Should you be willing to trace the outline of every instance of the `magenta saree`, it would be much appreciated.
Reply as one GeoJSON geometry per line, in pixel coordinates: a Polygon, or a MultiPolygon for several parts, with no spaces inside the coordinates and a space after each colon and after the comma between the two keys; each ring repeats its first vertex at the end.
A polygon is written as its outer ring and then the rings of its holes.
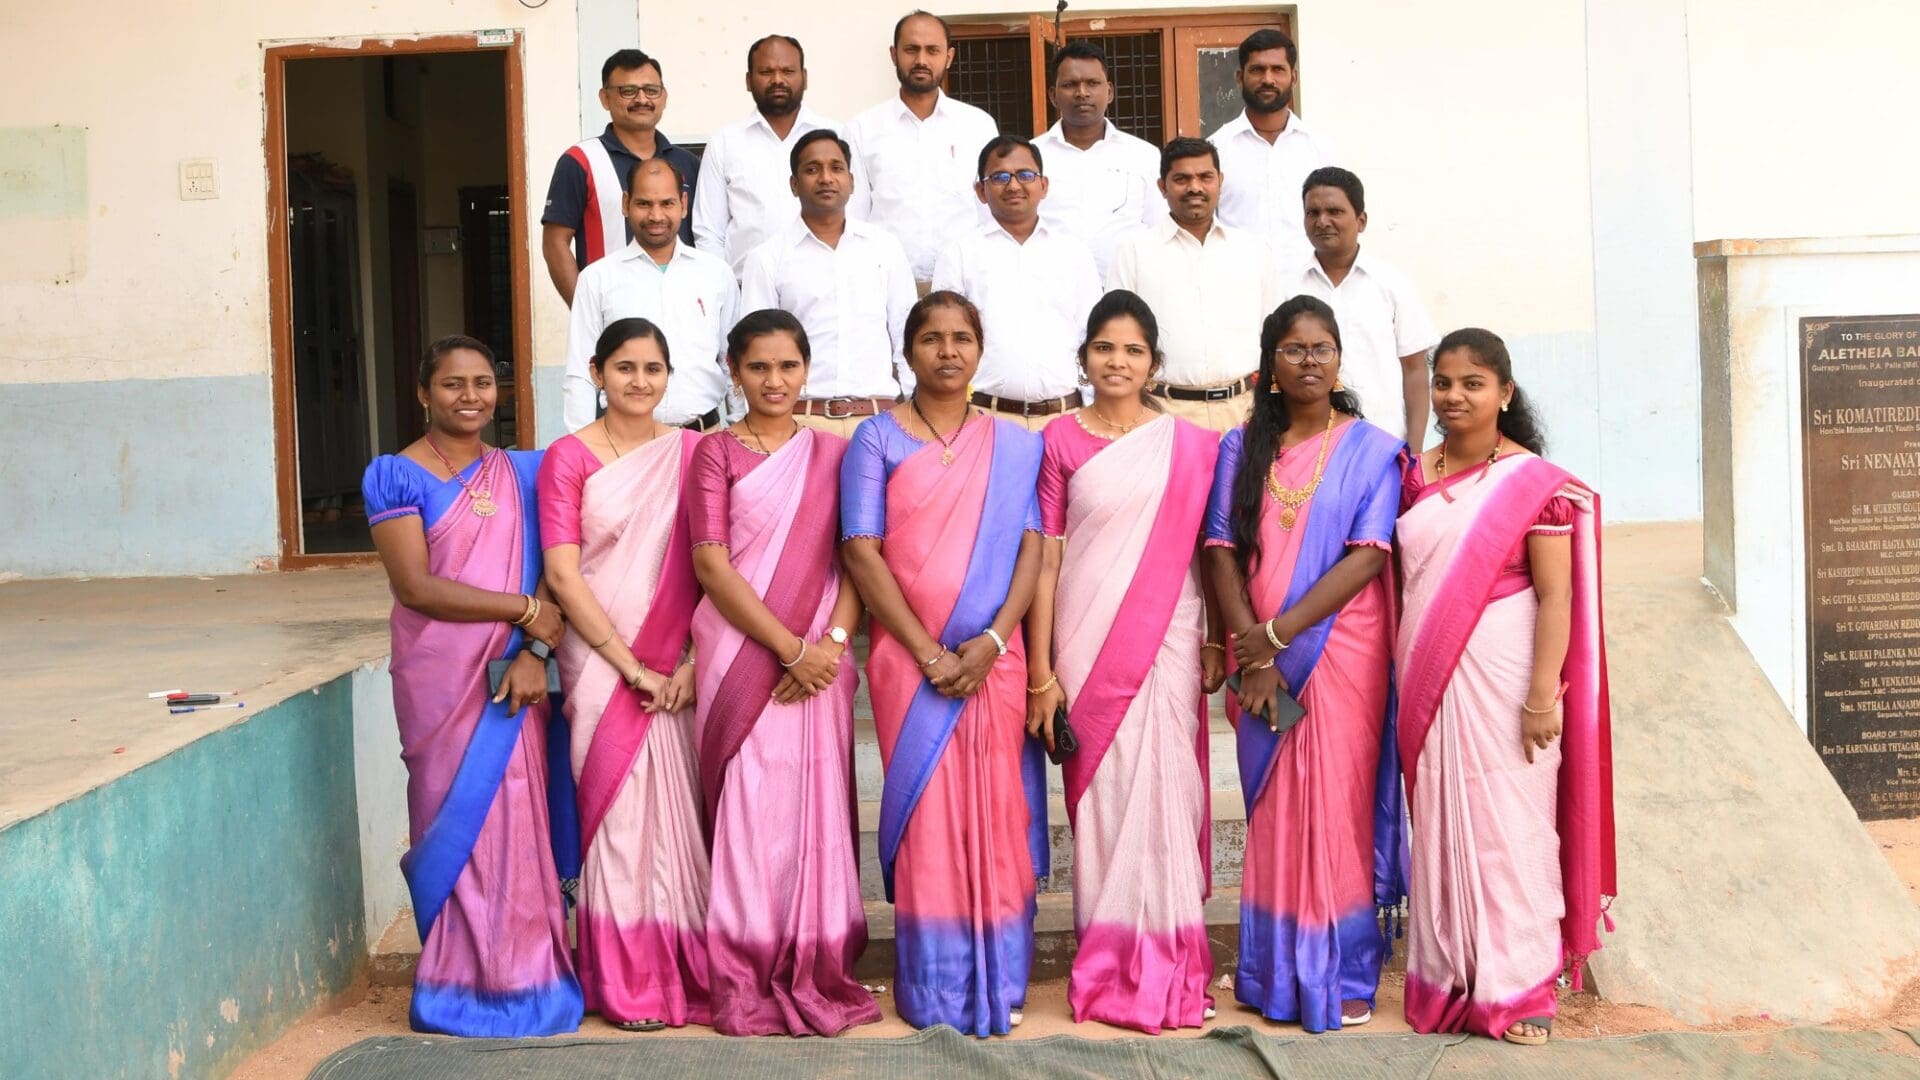
{"type": "Polygon", "coordinates": [[[1598,498],[1565,472],[1532,454],[1514,454],[1450,478],[1446,486],[1422,484],[1417,461],[1409,469],[1405,510],[1398,527],[1405,605],[1398,636],[1399,735],[1412,811],[1413,847],[1406,1016],[1416,1031],[1469,1031],[1497,1038],[1517,1021],[1556,1015],[1555,978],[1570,965],[1577,987],[1584,958],[1599,947],[1598,928],[1615,887],[1610,734],[1599,577],[1598,498]],[[1522,707],[1529,689],[1537,602],[1524,562],[1526,537],[1533,532],[1563,532],[1572,535],[1571,637],[1561,676],[1567,684],[1562,739],[1527,762],[1520,742],[1522,707]]]}
{"type": "MultiPolygon", "coordinates": [[[[874,620],[868,670],[875,722],[885,773],[879,837],[883,874],[896,910],[896,1000],[902,1017],[919,1028],[944,1023],[979,1037],[1009,1032],[1011,1010],[1023,1007],[1032,952],[1036,878],[1046,869],[1044,831],[1036,839],[1030,826],[1045,821],[1043,762],[1025,732],[1025,653],[1017,631],[975,695],[960,701],[937,694],[906,647],[874,620]]],[[[942,446],[915,441],[884,413],[859,426],[842,470],[842,538],[877,537],[883,541],[883,557],[911,608],[949,649],[980,634],[1006,602],[1024,531],[1039,528],[1033,490],[1041,452],[1038,438],[1003,420],[974,420],[962,426],[952,443],[953,462],[942,464],[942,446]]]]}
{"type": "Polygon", "coordinates": [[[1068,995],[1076,1022],[1096,1020],[1157,1034],[1165,1027],[1198,1027],[1204,1021],[1212,962],[1203,904],[1210,890],[1210,796],[1201,650],[1207,625],[1195,563],[1218,447],[1215,433],[1166,415],[1113,442],[1094,437],[1070,415],[1048,424],[1038,491],[1046,534],[1065,539],[1054,605],[1054,662],[1080,748],[1063,766],[1067,806],[1074,833],[1074,902],[1077,942],[1068,995]]]}
{"type": "MultiPolygon", "coordinates": [[[[702,824],[693,712],[650,714],[644,696],[625,685],[615,670],[576,634],[568,634],[558,652],[582,823],[583,858],[576,916],[579,976],[587,1007],[618,1023],[659,1018],[674,1026],[709,1022],[705,929],[708,863],[702,824]]],[[[542,537],[548,550],[565,543],[579,546],[581,576],[636,657],[653,670],[669,674],[684,653],[699,592],[691,567],[690,524],[682,495],[684,475],[700,436],[677,430],[604,465],[576,436],[562,437],[547,450],[540,474],[542,537]]]]}
{"type": "MultiPolygon", "coordinates": [[[[582,1002],[567,948],[562,899],[549,834],[545,704],[514,712],[489,700],[486,662],[518,653],[525,634],[508,623],[441,622],[396,603],[391,616],[394,703],[407,770],[411,848],[402,860],[422,945],[409,1012],[415,1030],[457,1035],[509,1037],[573,1032],[582,1016],[582,1002]]],[[[431,574],[490,591],[532,593],[542,572],[534,482],[540,454],[491,450],[467,469],[464,480],[491,493],[497,512],[485,517],[473,513],[474,500],[457,480],[441,481],[408,458],[384,455],[369,465],[362,487],[371,524],[417,514],[424,528],[431,574]]]]}
{"type": "MultiPolygon", "coordinates": [[[[852,704],[858,677],[849,655],[829,690],[795,705],[771,701],[781,671],[777,657],[729,623],[708,598],[693,615],[698,697],[696,709],[700,772],[712,842],[707,932],[713,1026],[723,1034],[833,1034],[880,1019],[879,1008],[851,972],[867,941],[854,846],[852,783],[852,704]]],[[[694,543],[725,545],[735,567],[790,632],[815,641],[825,632],[841,586],[836,550],[838,475],[846,441],[804,428],[770,456],[757,455],[726,430],[703,438],[691,465],[688,490],[694,543]]]]}
{"type": "MultiPolygon", "coordinates": [[[[1340,1029],[1344,1000],[1374,1002],[1387,945],[1376,913],[1397,906],[1402,893],[1402,805],[1389,725],[1392,610],[1388,575],[1383,573],[1332,616],[1299,633],[1275,661],[1287,685],[1305,709],[1305,718],[1282,736],[1236,713],[1236,740],[1248,821],[1242,885],[1240,953],[1235,996],[1270,1019],[1299,1022],[1309,1033],[1340,1029]]],[[[1387,547],[1392,538],[1403,442],[1357,418],[1333,428],[1323,483],[1286,530],[1272,498],[1261,498],[1260,553],[1249,570],[1248,597],[1257,618],[1269,619],[1297,603],[1354,546],[1387,547]]],[[[1233,544],[1232,491],[1240,468],[1268,466],[1243,461],[1244,427],[1228,434],[1221,450],[1208,526],[1209,545],[1233,544]]],[[[1273,469],[1279,485],[1302,489],[1312,481],[1320,440],[1313,439],[1281,453],[1273,469]]]]}

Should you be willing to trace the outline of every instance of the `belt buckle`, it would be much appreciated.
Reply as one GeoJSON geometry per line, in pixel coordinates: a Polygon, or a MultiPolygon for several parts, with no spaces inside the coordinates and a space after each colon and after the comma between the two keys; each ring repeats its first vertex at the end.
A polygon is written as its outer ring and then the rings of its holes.
{"type": "Polygon", "coordinates": [[[843,414],[837,414],[834,409],[836,403],[850,403],[857,399],[849,398],[831,398],[825,400],[822,404],[824,418],[835,420],[854,418],[855,414],[851,412],[843,414]]]}
{"type": "Polygon", "coordinates": [[[1231,397],[1233,393],[1233,387],[1210,387],[1203,391],[1203,400],[1210,402],[1214,401],[1225,400],[1231,397]]]}

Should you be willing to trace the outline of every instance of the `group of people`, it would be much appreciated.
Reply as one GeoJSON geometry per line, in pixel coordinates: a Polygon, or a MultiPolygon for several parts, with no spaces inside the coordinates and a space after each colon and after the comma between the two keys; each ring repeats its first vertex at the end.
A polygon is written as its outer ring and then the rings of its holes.
{"type": "Polygon", "coordinates": [[[1048,874],[1047,757],[1061,767],[1074,848],[1073,1015],[1152,1033],[1205,1022],[1219,987],[1262,1015],[1319,1032],[1368,1022],[1397,911],[1406,906],[1408,1020],[1415,1028],[1544,1043],[1563,971],[1577,981],[1614,888],[1610,750],[1594,492],[1542,457],[1542,433],[1500,337],[1479,328],[1434,335],[1404,277],[1357,255],[1365,195],[1288,107],[1297,52],[1277,30],[1256,32],[1239,49],[1245,113],[1208,140],[1176,139],[1157,153],[1104,120],[1113,91],[1103,54],[1085,42],[1059,48],[1050,73],[1061,123],[1036,141],[1006,134],[939,90],[953,53],[944,23],[919,11],[899,21],[892,50],[901,92],[838,134],[800,105],[807,78],[798,42],[767,37],[748,52],[756,116],[717,135],[697,169],[656,128],[667,98],[658,61],[623,50],[602,73],[612,126],[562,159],[548,207],[547,262],[572,308],[564,436],[542,453],[486,446],[496,395],[491,351],[467,336],[436,341],[419,370],[428,434],[368,468],[364,496],[395,597],[392,668],[414,841],[403,862],[423,943],[411,1013],[418,1030],[499,1037],[572,1031],[587,1010],[635,1030],[704,1023],[725,1034],[835,1034],[881,1016],[852,970],[866,944],[851,764],[858,636],[885,775],[877,835],[886,895],[895,907],[895,1004],[902,1019],[990,1037],[1021,1023],[1034,944],[1036,881],[1048,874]],[[1212,886],[1207,700],[1225,688],[1248,817],[1237,970],[1216,983],[1202,908],[1212,886]]]}

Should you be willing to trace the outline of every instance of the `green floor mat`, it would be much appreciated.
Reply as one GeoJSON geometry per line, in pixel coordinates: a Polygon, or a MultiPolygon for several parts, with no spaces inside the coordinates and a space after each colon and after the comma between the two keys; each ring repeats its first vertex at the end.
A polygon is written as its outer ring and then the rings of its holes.
{"type": "Polygon", "coordinates": [[[393,1036],[368,1039],[331,1056],[312,1073],[312,1080],[508,1080],[555,1077],[578,1080],[714,1077],[737,1080],[837,1077],[895,1080],[989,1080],[1038,1076],[1111,1080],[1260,1077],[1312,1080],[1470,1075],[1498,1080],[1547,1077],[1845,1077],[1855,1080],[1920,1077],[1920,1049],[1911,1035],[1889,1030],[1854,1032],[1809,1028],[1750,1034],[1664,1033],[1588,1040],[1558,1039],[1543,1047],[1517,1047],[1478,1037],[1398,1035],[1271,1036],[1240,1027],[1217,1029],[1200,1038],[1092,1040],[1068,1035],[1021,1041],[979,1041],[942,1026],[901,1039],[676,1038],[496,1040],[393,1036]]]}

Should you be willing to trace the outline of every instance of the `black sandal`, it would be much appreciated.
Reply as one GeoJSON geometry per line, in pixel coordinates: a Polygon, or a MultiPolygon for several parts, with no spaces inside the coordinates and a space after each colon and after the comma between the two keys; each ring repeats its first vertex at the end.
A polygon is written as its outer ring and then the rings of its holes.
{"type": "Polygon", "coordinates": [[[664,1020],[651,1018],[634,1021],[616,1021],[612,1025],[620,1030],[628,1032],[653,1032],[663,1030],[668,1026],[664,1020]]]}

